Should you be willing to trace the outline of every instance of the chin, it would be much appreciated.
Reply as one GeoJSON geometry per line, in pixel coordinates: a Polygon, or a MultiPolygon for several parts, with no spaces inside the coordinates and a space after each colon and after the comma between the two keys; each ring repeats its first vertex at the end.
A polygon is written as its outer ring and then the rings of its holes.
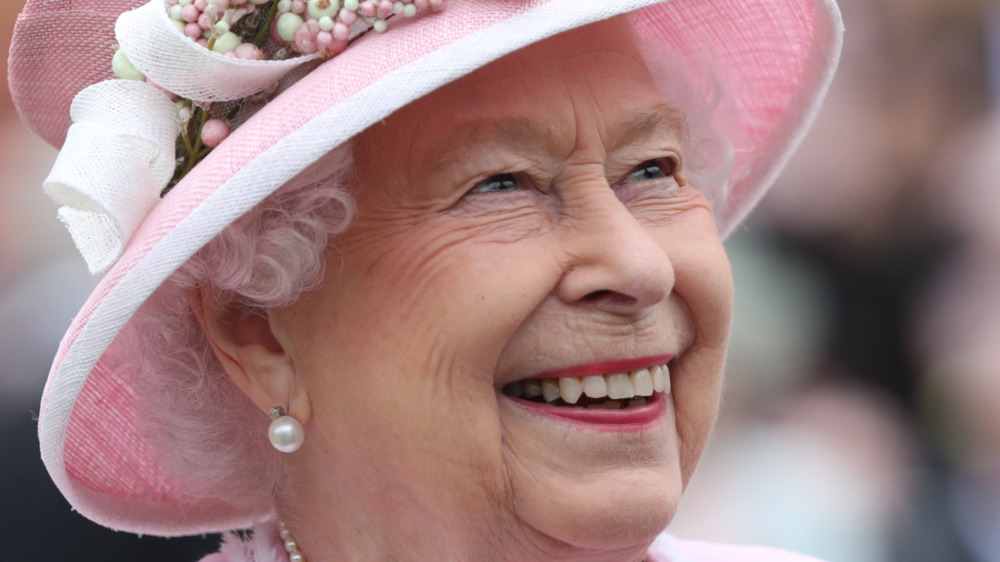
{"type": "Polygon", "coordinates": [[[553,539],[576,548],[611,552],[636,548],[645,549],[667,527],[675,513],[684,488],[679,466],[656,469],[625,467],[596,476],[549,483],[546,487],[552,491],[548,494],[536,494],[518,503],[521,516],[537,530],[553,539]]]}

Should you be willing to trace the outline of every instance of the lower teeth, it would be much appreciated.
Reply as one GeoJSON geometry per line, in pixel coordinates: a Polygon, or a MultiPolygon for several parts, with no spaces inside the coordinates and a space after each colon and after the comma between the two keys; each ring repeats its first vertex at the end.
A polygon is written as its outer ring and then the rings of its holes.
{"type": "Polygon", "coordinates": [[[567,404],[561,397],[551,402],[546,402],[542,396],[529,398],[521,396],[520,398],[528,401],[562,407],[583,407],[589,409],[610,409],[614,410],[634,408],[646,405],[648,401],[646,397],[635,397],[630,399],[616,400],[603,398],[593,399],[582,395],[576,404],[567,404]]]}

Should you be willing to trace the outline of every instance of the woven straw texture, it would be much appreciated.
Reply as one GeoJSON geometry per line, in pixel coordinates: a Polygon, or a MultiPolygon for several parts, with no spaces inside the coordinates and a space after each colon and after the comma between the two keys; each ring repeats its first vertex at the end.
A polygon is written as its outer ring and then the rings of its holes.
{"type": "MultiPolygon", "coordinates": [[[[171,536],[246,527],[267,515],[267,505],[254,512],[233,508],[225,497],[186,497],[182,476],[163,472],[159,460],[171,452],[155,450],[137,431],[136,393],[129,372],[120,368],[121,345],[127,338],[130,317],[168,276],[227,225],[332,149],[400,107],[508,53],[565,30],[628,12],[635,34],[689,60],[692,67],[710,61],[719,80],[734,102],[728,133],[736,145],[739,180],[731,186],[719,220],[726,233],[735,227],[770,185],[811,122],[835,69],[840,48],[841,22],[833,0],[607,0],[583,3],[578,0],[451,0],[443,14],[391,22],[389,33],[363,36],[344,53],[318,67],[241,126],[151,211],[74,321],[58,352],[43,399],[39,428],[43,459],[56,484],[77,510],[102,525],[138,533],[171,536]]],[[[24,119],[42,136],[57,146],[65,140],[70,102],[79,90],[109,77],[115,21],[120,13],[144,3],[134,0],[34,0],[18,21],[10,68],[12,92],[24,119]]]]}

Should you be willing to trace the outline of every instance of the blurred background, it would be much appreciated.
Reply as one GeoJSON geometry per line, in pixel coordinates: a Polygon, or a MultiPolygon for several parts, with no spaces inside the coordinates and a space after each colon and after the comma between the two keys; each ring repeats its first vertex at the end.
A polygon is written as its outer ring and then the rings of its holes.
{"type": "MultiPolygon", "coordinates": [[[[686,538],[775,545],[839,562],[1000,562],[1000,111],[1000,0],[840,0],[847,28],[845,57],[823,114],[783,178],[750,221],[728,243],[736,276],[737,305],[723,412],[712,441],[671,530],[686,538]]],[[[0,468],[0,531],[7,560],[193,560],[213,550],[217,537],[165,541],[109,532],[72,513],[49,480],[38,457],[34,417],[48,368],[62,333],[94,284],[40,187],[56,152],[19,125],[6,88],[0,90],[0,449],[5,453],[0,468]]],[[[0,0],[0,62],[3,66],[20,0],[0,0]]]]}

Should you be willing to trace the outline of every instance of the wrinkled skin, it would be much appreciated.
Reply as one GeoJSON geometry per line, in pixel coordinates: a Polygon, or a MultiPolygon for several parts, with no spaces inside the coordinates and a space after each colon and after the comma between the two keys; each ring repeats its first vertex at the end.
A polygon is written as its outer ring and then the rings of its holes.
{"type": "Polygon", "coordinates": [[[658,91],[620,21],[612,21],[569,32],[506,57],[406,107],[362,134],[357,151],[356,219],[331,250],[324,284],[286,310],[272,311],[267,328],[273,336],[264,358],[235,352],[236,362],[272,394],[254,399],[262,407],[291,397],[291,413],[305,422],[307,440],[302,449],[286,458],[291,476],[279,495],[279,511],[311,560],[640,560],[657,534],[670,522],[716,417],[732,302],[730,269],[707,200],[684,180],[683,118],[658,91]],[[606,360],[676,353],[666,414],[654,428],[640,432],[592,431],[534,414],[500,393],[503,384],[552,369],[606,360]]]}

